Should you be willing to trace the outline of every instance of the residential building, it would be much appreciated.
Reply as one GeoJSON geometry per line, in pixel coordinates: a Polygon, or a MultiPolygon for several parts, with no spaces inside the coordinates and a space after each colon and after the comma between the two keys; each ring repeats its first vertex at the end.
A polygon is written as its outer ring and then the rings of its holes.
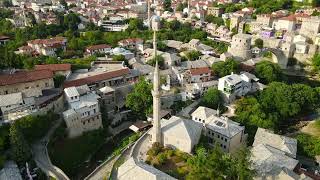
{"type": "Polygon", "coordinates": [[[69,109],[63,112],[63,116],[66,123],[68,129],[68,133],[69,137],[74,137],[82,135],[85,132],[97,129],[102,128],[102,122],[98,99],[99,100],[100,98],[98,95],[91,91],[87,85],[82,85],[84,86],[70,87],[64,89],[65,97],[67,101],[69,109]]]}
{"type": "Polygon", "coordinates": [[[207,12],[208,15],[212,15],[216,17],[221,17],[222,13],[223,15],[224,9],[220,7],[208,7],[207,12]]]}
{"type": "Polygon", "coordinates": [[[310,17],[302,18],[302,23],[301,28],[299,32],[301,34],[308,36],[310,38],[315,39],[315,37],[320,31],[320,18],[317,16],[314,16],[310,17]]]}
{"type": "Polygon", "coordinates": [[[45,39],[41,39],[31,40],[27,42],[27,47],[24,46],[19,48],[19,52],[22,53],[27,53],[32,52],[32,54],[37,55],[52,56],[56,56],[56,52],[59,50],[63,50],[62,51],[66,50],[67,40],[66,38],[62,37],[53,37],[55,38],[45,39]]]}
{"type": "Polygon", "coordinates": [[[22,92],[25,97],[30,97],[35,96],[37,97],[42,95],[42,90],[54,88],[53,76],[53,72],[49,70],[35,70],[31,71],[20,71],[16,72],[11,70],[11,74],[8,74],[0,75],[0,95],[4,95],[13,93],[22,92]]]}
{"type": "Polygon", "coordinates": [[[209,143],[213,146],[220,146],[221,149],[226,152],[231,153],[236,152],[239,148],[245,144],[246,136],[245,138],[244,130],[245,128],[238,123],[231,120],[226,117],[220,116],[221,117],[215,116],[210,117],[212,118],[210,122],[206,125],[206,135],[209,139],[209,143]]]}
{"type": "Polygon", "coordinates": [[[225,76],[219,79],[218,88],[222,93],[225,100],[225,102],[230,103],[236,99],[236,97],[240,97],[245,95],[249,93],[250,92],[254,92],[258,90],[262,90],[264,87],[264,85],[258,82],[259,80],[256,76],[247,72],[243,73],[239,75],[237,74],[233,74],[225,76]]]}
{"type": "Polygon", "coordinates": [[[100,54],[105,54],[110,53],[111,49],[111,46],[110,46],[106,44],[100,44],[98,45],[94,45],[86,47],[85,52],[85,53],[89,55],[100,54]]]}
{"type": "MultiPolygon", "coordinates": [[[[179,65],[181,62],[181,58],[174,53],[163,52],[161,51],[157,51],[157,55],[159,55],[163,57],[164,61],[164,68],[167,69],[172,67],[175,66],[179,65]]],[[[144,52],[145,61],[147,62],[153,59],[153,49],[147,48],[149,49],[145,49],[144,52]]]]}
{"type": "Polygon", "coordinates": [[[42,96],[35,97],[37,96],[26,97],[22,92],[4,95],[0,95],[0,120],[2,120],[6,123],[10,123],[23,117],[30,115],[42,115],[47,114],[50,110],[56,113],[60,113],[63,109],[64,102],[62,93],[61,89],[57,88],[52,89],[46,89],[41,91],[42,96]],[[10,99],[10,101],[7,100],[10,99]]]}
{"type": "Polygon", "coordinates": [[[111,87],[129,83],[137,81],[138,75],[133,73],[133,70],[132,70],[128,68],[122,68],[117,70],[112,70],[105,72],[88,72],[81,74],[73,79],[69,79],[65,81],[64,86],[65,88],[74,86],[78,86],[87,85],[92,89],[96,90],[102,88],[106,86],[111,86],[111,87]]]}
{"type": "Polygon", "coordinates": [[[137,38],[130,38],[128,39],[124,39],[118,42],[118,44],[119,46],[124,48],[138,50],[142,52],[143,52],[144,48],[143,43],[143,39],[137,38]]]}
{"type": "Polygon", "coordinates": [[[294,15],[290,15],[286,17],[283,17],[279,19],[273,23],[273,28],[274,26],[275,30],[285,30],[290,32],[296,30],[296,21],[297,21],[295,16],[294,15]]]}

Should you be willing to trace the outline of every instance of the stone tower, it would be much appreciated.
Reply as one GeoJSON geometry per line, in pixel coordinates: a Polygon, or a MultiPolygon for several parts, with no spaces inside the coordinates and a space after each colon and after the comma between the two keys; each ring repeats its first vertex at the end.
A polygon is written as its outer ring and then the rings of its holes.
{"type": "MultiPolygon", "coordinates": [[[[159,68],[158,61],[156,61],[156,63],[154,73],[153,89],[152,93],[153,97],[153,126],[152,139],[152,143],[157,143],[155,142],[162,144],[161,130],[160,117],[160,93],[159,88],[160,84],[159,75],[159,68]]],[[[154,58],[156,58],[157,54],[157,46],[156,35],[156,31],[154,31],[153,39],[154,53],[154,58]]]]}
{"type": "Polygon", "coordinates": [[[247,60],[251,58],[251,39],[252,39],[251,35],[238,33],[240,34],[237,34],[232,37],[232,39],[231,46],[229,46],[228,51],[235,59],[240,60],[247,60]]]}

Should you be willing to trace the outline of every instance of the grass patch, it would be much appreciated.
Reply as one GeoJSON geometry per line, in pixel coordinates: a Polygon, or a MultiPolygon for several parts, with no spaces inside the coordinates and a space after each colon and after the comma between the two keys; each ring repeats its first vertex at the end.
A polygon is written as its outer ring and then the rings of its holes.
{"type": "Polygon", "coordinates": [[[320,138],[308,134],[300,133],[295,138],[297,139],[298,143],[298,154],[301,155],[306,156],[310,158],[315,158],[315,156],[320,155],[320,138]]]}
{"type": "Polygon", "coordinates": [[[169,148],[164,148],[164,147],[160,145],[155,143],[152,147],[147,153],[148,157],[146,163],[147,163],[164,172],[175,178],[180,179],[185,179],[187,174],[189,173],[190,168],[187,162],[187,160],[192,156],[188,154],[178,150],[174,150],[169,148]]]}
{"type": "MultiPolygon", "coordinates": [[[[71,176],[76,175],[78,169],[85,161],[89,159],[90,155],[96,151],[105,140],[104,134],[102,130],[97,130],[86,133],[82,136],[70,139],[64,138],[57,138],[49,144],[49,154],[52,159],[53,163],[59,167],[64,170],[64,172],[71,176]]],[[[59,128],[57,132],[61,133],[60,132],[59,128]]]]}

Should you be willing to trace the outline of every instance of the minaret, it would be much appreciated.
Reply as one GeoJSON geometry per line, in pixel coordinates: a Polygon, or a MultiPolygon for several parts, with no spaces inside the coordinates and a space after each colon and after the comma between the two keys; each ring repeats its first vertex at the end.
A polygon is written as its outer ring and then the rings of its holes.
{"type": "Polygon", "coordinates": [[[161,130],[160,119],[160,95],[159,88],[160,84],[159,75],[159,67],[158,62],[156,58],[157,54],[157,47],[156,36],[156,32],[154,29],[153,39],[154,53],[154,57],[156,61],[156,63],[154,73],[154,78],[152,96],[153,94],[153,128],[152,139],[152,143],[157,143],[155,142],[162,144],[161,130]]]}
{"type": "Polygon", "coordinates": [[[149,31],[151,28],[151,13],[150,4],[150,0],[147,0],[147,14],[148,12],[147,17],[148,15],[147,19],[149,31]]]}

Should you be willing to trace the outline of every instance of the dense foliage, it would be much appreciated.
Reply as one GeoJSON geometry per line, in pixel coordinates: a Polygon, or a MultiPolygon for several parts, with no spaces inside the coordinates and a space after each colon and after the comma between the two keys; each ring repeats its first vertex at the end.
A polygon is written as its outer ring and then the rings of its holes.
{"type": "Polygon", "coordinates": [[[240,63],[238,61],[231,59],[229,59],[224,62],[218,62],[213,64],[212,67],[213,73],[219,77],[223,77],[232,73],[238,73],[240,69],[240,63]]]}
{"type": "Polygon", "coordinates": [[[220,91],[216,88],[209,88],[207,92],[205,93],[201,99],[200,104],[202,106],[203,106],[214,109],[218,109],[219,105],[220,106],[222,107],[223,101],[223,99],[220,91]]]}
{"type": "Polygon", "coordinates": [[[249,132],[249,136],[254,136],[255,131],[257,127],[260,127],[274,130],[275,132],[279,132],[284,131],[287,126],[294,123],[292,118],[303,113],[307,112],[314,111],[319,104],[320,99],[319,94],[316,89],[306,85],[300,84],[296,84],[288,85],[284,83],[274,82],[269,84],[267,88],[260,93],[255,97],[248,97],[240,99],[236,103],[236,120],[246,126],[246,130],[249,132]]]}
{"type": "Polygon", "coordinates": [[[192,61],[200,59],[198,58],[203,54],[201,52],[194,50],[190,51],[189,51],[185,53],[185,55],[187,59],[187,60],[192,61]]]}
{"type": "Polygon", "coordinates": [[[138,83],[137,82],[134,86],[133,92],[129,93],[126,99],[126,106],[136,113],[137,114],[142,118],[144,118],[152,112],[152,95],[151,93],[152,85],[149,83],[143,78],[141,78],[138,83]]]}
{"type": "Polygon", "coordinates": [[[255,72],[256,76],[260,79],[260,82],[267,84],[272,82],[275,81],[281,81],[282,79],[282,72],[279,65],[271,62],[269,61],[262,61],[258,63],[257,63],[255,68],[255,72]]]}
{"type": "Polygon", "coordinates": [[[320,141],[319,137],[317,137],[305,134],[298,134],[295,138],[297,139],[298,143],[298,153],[299,153],[308,157],[314,158],[315,156],[320,155],[320,141]]]}
{"type": "Polygon", "coordinates": [[[191,170],[186,179],[188,180],[197,179],[212,179],[213,176],[216,179],[233,179],[248,180],[253,179],[254,175],[254,171],[250,169],[251,164],[249,160],[250,154],[247,149],[241,149],[233,155],[229,154],[225,154],[220,148],[216,146],[213,150],[207,150],[203,148],[197,148],[196,155],[187,160],[190,166],[191,170]]]}

